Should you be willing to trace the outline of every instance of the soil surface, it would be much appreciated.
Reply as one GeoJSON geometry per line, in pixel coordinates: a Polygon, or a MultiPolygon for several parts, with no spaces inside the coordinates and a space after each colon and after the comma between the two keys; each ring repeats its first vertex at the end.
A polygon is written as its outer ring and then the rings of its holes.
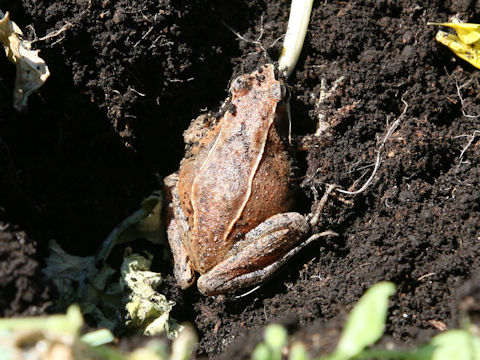
{"type": "MultiPolygon", "coordinates": [[[[263,325],[276,321],[286,324],[292,334],[306,342],[313,355],[332,350],[346,314],[368,287],[381,280],[391,280],[399,286],[392,299],[386,332],[395,344],[406,347],[420,343],[446,326],[457,327],[458,300],[474,290],[478,301],[480,261],[480,126],[479,71],[433,40],[438,27],[426,26],[427,21],[445,21],[457,12],[464,21],[480,23],[480,3],[472,0],[448,1],[316,1],[302,55],[289,83],[291,92],[292,129],[297,136],[314,133],[318,119],[323,116],[331,127],[319,137],[310,137],[310,150],[298,156],[300,192],[296,210],[307,213],[314,209],[328,184],[356,191],[370,178],[378,157],[381,161],[367,188],[356,196],[333,191],[314,231],[334,230],[339,236],[319,239],[298,254],[273,279],[248,296],[203,297],[195,289],[180,291],[175,285],[170,264],[161,269],[168,274],[165,289],[177,303],[173,317],[195,324],[201,338],[197,354],[228,359],[244,357],[259,339],[263,325]],[[330,95],[318,105],[321,88],[330,95]]],[[[161,186],[161,178],[177,170],[184,151],[182,134],[191,120],[207,109],[215,111],[226,97],[230,78],[278,58],[289,14],[290,1],[120,0],[60,1],[0,0],[0,9],[9,12],[46,61],[52,74],[46,85],[30,97],[28,113],[17,113],[10,103],[16,69],[1,55],[0,61],[0,316],[49,313],[56,298],[55,289],[43,279],[41,272],[51,239],[55,239],[69,252],[79,255],[93,254],[110,230],[138,207],[142,199],[161,186]]]]}

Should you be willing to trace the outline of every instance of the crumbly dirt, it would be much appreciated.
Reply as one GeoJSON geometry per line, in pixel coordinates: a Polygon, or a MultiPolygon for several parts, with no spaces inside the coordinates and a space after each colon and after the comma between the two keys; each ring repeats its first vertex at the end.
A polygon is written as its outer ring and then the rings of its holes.
{"type": "MultiPolygon", "coordinates": [[[[290,78],[293,133],[300,135],[314,133],[319,114],[332,126],[322,136],[310,139],[310,151],[298,155],[301,191],[297,207],[306,214],[314,207],[328,183],[344,189],[358,190],[370,176],[379,153],[381,162],[368,188],[357,196],[333,192],[322,214],[316,231],[330,229],[340,234],[313,242],[268,282],[253,293],[239,299],[234,296],[203,297],[194,289],[179,292],[169,274],[165,288],[177,302],[174,317],[195,324],[201,338],[197,354],[223,358],[243,358],[259,339],[263,325],[276,321],[285,324],[294,336],[306,342],[313,355],[332,349],[346,314],[369,286],[383,279],[396,282],[399,291],[392,297],[386,333],[395,343],[406,347],[420,343],[437,332],[439,323],[455,327],[466,296],[477,301],[467,302],[478,318],[478,278],[480,273],[480,126],[479,71],[434,41],[436,27],[425,25],[429,21],[445,21],[457,12],[463,20],[480,23],[480,1],[419,1],[359,1],[316,1],[310,28],[298,66],[290,78]],[[331,96],[317,107],[323,81],[331,96]]],[[[0,316],[47,313],[55,301],[55,291],[40,275],[50,238],[56,239],[67,251],[80,255],[91,254],[115,225],[137,208],[142,198],[160,187],[161,178],[176,170],[183,153],[182,133],[191,120],[206,109],[216,110],[226,96],[230,78],[278,57],[289,11],[289,1],[190,1],[118,0],[62,1],[0,0],[0,9],[6,10],[40,51],[52,74],[46,85],[30,98],[28,114],[16,113],[10,105],[15,68],[0,56],[0,316]]]]}

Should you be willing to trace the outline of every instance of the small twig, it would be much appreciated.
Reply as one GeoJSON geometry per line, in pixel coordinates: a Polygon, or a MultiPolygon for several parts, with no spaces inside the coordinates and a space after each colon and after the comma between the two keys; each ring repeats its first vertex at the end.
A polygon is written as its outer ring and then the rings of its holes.
{"type": "Polygon", "coordinates": [[[128,89],[129,90],[133,92],[142,97],[144,97],[147,95],[144,93],[142,93],[133,88],[134,87],[129,86],[128,89]]]}
{"type": "Polygon", "coordinates": [[[309,222],[311,226],[315,226],[318,222],[320,215],[322,212],[328,199],[329,194],[335,189],[335,185],[329,185],[327,189],[323,195],[320,201],[317,203],[316,208],[312,214],[310,219],[309,222]]]}
{"type": "Polygon", "coordinates": [[[402,101],[405,105],[404,109],[400,115],[392,124],[389,128],[378,149],[374,168],[370,176],[361,188],[355,191],[350,191],[339,189],[334,189],[338,192],[345,194],[352,195],[356,195],[364,191],[371,183],[381,163],[381,157],[382,151],[387,141],[394,132],[398,126],[405,115],[408,108],[408,104],[402,97],[402,101]]]}
{"type": "Polygon", "coordinates": [[[189,82],[194,80],[194,77],[192,77],[185,79],[181,79],[173,78],[169,80],[168,81],[172,83],[178,83],[189,82]]]}
{"type": "Polygon", "coordinates": [[[36,41],[38,41],[38,38],[36,34],[35,27],[34,29],[33,25],[29,24],[30,25],[27,25],[25,29],[28,29],[33,32],[33,40],[31,40],[31,44],[32,43],[36,41]]]}
{"type": "Polygon", "coordinates": [[[438,330],[443,331],[449,330],[448,329],[448,327],[443,321],[435,319],[431,319],[433,320],[428,320],[427,323],[428,323],[438,330]]]}
{"type": "Polygon", "coordinates": [[[63,40],[65,39],[65,35],[63,35],[63,36],[59,38],[49,45],[53,47],[55,45],[59,43],[63,40]]]}
{"type": "Polygon", "coordinates": [[[355,272],[360,268],[366,266],[371,265],[371,262],[367,262],[360,264],[346,274],[349,276],[353,273],[355,272]]]}
{"type": "Polygon", "coordinates": [[[346,78],[343,75],[341,76],[335,80],[332,86],[328,92],[326,90],[326,79],[324,78],[321,79],[321,89],[319,97],[316,103],[315,102],[315,107],[318,108],[325,103],[325,101],[333,95],[338,87],[341,81],[342,81],[346,78]]]}
{"type": "Polygon", "coordinates": [[[320,92],[319,97],[315,104],[315,108],[318,109],[317,123],[317,127],[316,131],[314,135],[317,136],[321,136],[321,134],[330,128],[330,124],[326,120],[327,115],[326,114],[326,109],[322,109],[323,106],[327,99],[333,95],[337,89],[340,83],[344,80],[345,76],[341,76],[336,79],[330,89],[330,90],[326,91],[326,79],[324,78],[321,79],[321,88],[320,92]]]}
{"type": "Polygon", "coordinates": [[[257,286],[250,290],[240,295],[234,297],[237,299],[244,297],[248,295],[249,295],[257,290],[261,287],[261,285],[257,285],[257,286]]]}
{"type": "Polygon", "coordinates": [[[428,273],[423,275],[418,278],[417,277],[417,281],[420,281],[428,277],[434,276],[437,273],[433,272],[430,272],[432,273],[428,273]]]}
{"type": "Polygon", "coordinates": [[[143,36],[135,43],[133,47],[137,47],[140,43],[142,41],[153,31],[154,27],[155,26],[151,26],[143,36]]]}
{"type": "Polygon", "coordinates": [[[43,41],[56,37],[60,35],[69,29],[73,26],[73,24],[69,22],[66,22],[61,28],[55,31],[48,33],[48,34],[33,41],[31,42],[39,41],[43,41]]]}

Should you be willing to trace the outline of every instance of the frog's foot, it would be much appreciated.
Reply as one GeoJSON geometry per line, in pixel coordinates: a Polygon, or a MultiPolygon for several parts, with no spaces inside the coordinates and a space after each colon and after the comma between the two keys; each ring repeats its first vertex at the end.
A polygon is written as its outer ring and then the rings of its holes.
{"type": "Polygon", "coordinates": [[[199,291],[206,295],[212,295],[219,294],[260,283],[270,276],[288,260],[312,240],[298,244],[310,231],[310,226],[305,217],[298,213],[282,213],[271,217],[246,234],[245,238],[235,244],[225,260],[200,277],[197,282],[199,291]]]}

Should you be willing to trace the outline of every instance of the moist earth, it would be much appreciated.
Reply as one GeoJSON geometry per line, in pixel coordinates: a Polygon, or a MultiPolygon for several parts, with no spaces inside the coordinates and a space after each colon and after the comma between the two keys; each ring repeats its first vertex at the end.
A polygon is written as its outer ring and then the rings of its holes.
{"type": "MultiPolygon", "coordinates": [[[[309,136],[309,151],[298,154],[298,183],[300,191],[296,210],[306,213],[314,210],[329,183],[354,193],[368,182],[366,189],[355,195],[334,191],[323,210],[316,231],[333,230],[339,236],[323,238],[309,245],[272,279],[247,296],[202,297],[195,289],[180,292],[173,281],[171,264],[156,264],[168,277],[164,289],[177,303],[173,317],[195,324],[200,338],[197,355],[225,358],[244,358],[259,340],[263,326],[274,321],[285,324],[294,338],[302,339],[316,356],[333,348],[346,315],[366,289],[380,280],[393,281],[399,288],[391,300],[386,335],[401,347],[418,345],[445,327],[456,328],[464,299],[472,291],[478,321],[480,230],[480,109],[478,69],[459,59],[434,40],[437,27],[427,25],[428,21],[444,22],[456,14],[467,22],[479,23],[480,1],[315,1],[310,27],[298,65],[289,80],[292,130],[298,137],[314,133],[319,117],[329,125],[318,137],[309,136]],[[327,95],[321,104],[318,100],[322,92],[327,95]]],[[[16,113],[11,104],[15,70],[5,57],[0,57],[0,311],[1,317],[50,313],[56,300],[55,289],[41,277],[50,239],[55,239],[68,251],[77,255],[92,254],[113,227],[137,208],[142,199],[161,186],[161,179],[176,170],[183,155],[182,133],[199,113],[217,110],[226,96],[230,79],[278,58],[289,14],[289,1],[188,1],[118,0],[62,1],[0,0],[0,9],[9,13],[48,64],[52,77],[29,100],[28,112],[16,113]]]]}

